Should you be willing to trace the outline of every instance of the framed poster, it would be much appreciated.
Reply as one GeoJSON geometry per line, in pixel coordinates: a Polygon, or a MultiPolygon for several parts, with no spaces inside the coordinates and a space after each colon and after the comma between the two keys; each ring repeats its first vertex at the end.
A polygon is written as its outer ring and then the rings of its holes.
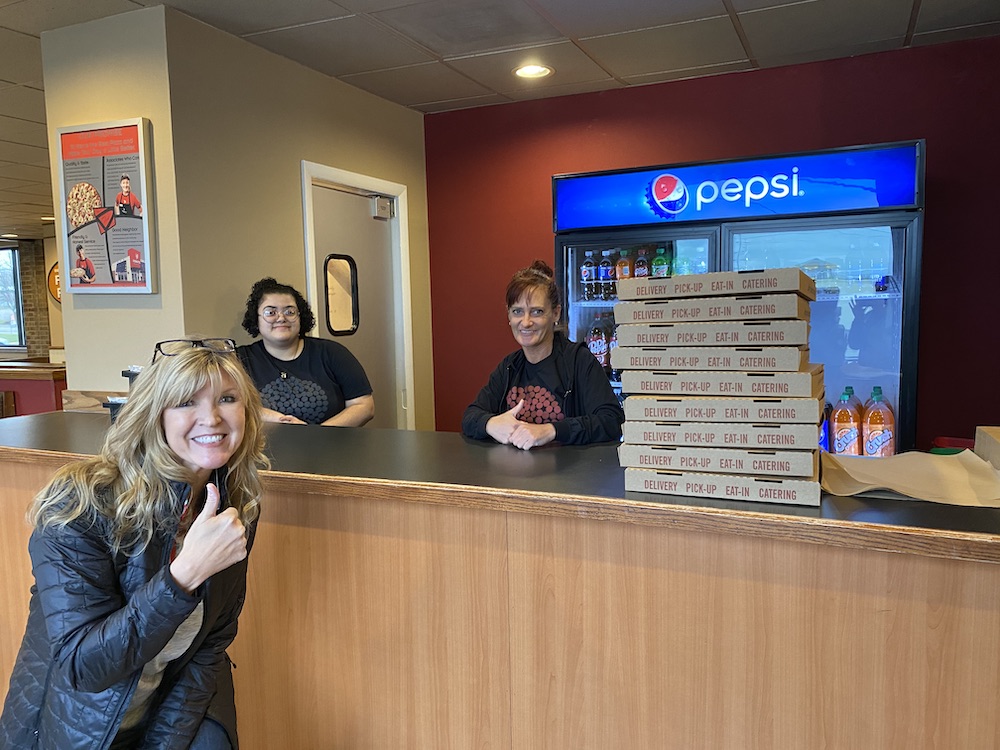
{"type": "Polygon", "coordinates": [[[148,119],[125,120],[57,129],[61,222],[63,240],[63,293],[153,293],[153,249],[151,245],[152,197],[149,191],[150,158],[148,119]]]}

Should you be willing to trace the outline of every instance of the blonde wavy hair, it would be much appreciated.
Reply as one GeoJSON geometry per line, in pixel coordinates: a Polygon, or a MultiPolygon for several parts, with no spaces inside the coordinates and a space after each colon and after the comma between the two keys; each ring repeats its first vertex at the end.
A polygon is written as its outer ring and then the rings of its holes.
{"type": "Polygon", "coordinates": [[[236,384],[237,395],[245,410],[244,437],[228,464],[227,490],[229,504],[237,509],[244,524],[257,519],[262,489],[258,471],[270,467],[264,451],[260,396],[235,355],[193,347],[173,356],[160,356],[139,375],[108,434],[99,455],[62,467],[34,500],[28,512],[28,520],[37,530],[52,525],[64,526],[80,518],[95,520],[98,515],[110,520],[110,544],[113,550],[137,554],[147,547],[156,530],[175,523],[181,511],[169,484],[172,480],[191,484],[195,477],[168,445],[161,421],[164,410],[185,403],[207,384],[218,388],[226,375],[236,384]]]}

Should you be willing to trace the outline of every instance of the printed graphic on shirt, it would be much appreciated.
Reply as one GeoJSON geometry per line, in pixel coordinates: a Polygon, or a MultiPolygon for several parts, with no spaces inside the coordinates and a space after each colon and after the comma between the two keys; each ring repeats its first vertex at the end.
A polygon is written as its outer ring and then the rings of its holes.
{"type": "Polygon", "coordinates": [[[265,406],[281,413],[293,415],[309,423],[320,423],[328,408],[328,396],[321,386],[311,381],[306,381],[290,376],[279,378],[265,385],[260,392],[265,406]]]}
{"type": "Polygon", "coordinates": [[[513,408],[522,398],[526,402],[517,416],[519,420],[535,424],[552,423],[562,421],[565,417],[561,407],[555,395],[545,387],[536,385],[530,385],[526,387],[515,387],[510,389],[507,396],[507,408],[513,408]]]}

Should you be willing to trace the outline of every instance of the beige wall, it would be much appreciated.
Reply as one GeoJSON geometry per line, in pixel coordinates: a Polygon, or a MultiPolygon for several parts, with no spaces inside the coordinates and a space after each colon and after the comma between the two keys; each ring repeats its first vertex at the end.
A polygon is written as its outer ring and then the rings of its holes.
{"type": "MultiPolygon", "coordinates": [[[[155,165],[151,177],[156,209],[153,242],[160,249],[156,265],[158,295],[89,295],[63,294],[62,308],[68,387],[75,390],[113,391],[122,389],[121,371],[129,365],[149,362],[152,342],[183,333],[182,283],[178,253],[178,233],[165,36],[162,7],[113,16],[107,19],[42,33],[42,47],[50,157],[56,206],[59,202],[56,130],[61,127],[141,117],[151,120],[155,165]],[[131,83],[120,83],[122,70],[128,70],[131,83]]],[[[64,238],[57,229],[58,252],[63,253],[64,238]]]]}
{"type": "Polygon", "coordinates": [[[243,305],[252,282],[269,274],[305,290],[305,277],[300,162],[306,160],[406,185],[409,197],[411,286],[413,302],[416,425],[420,429],[434,429],[430,328],[429,275],[422,115],[333,80],[169,9],[159,6],[43,34],[43,57],[52,162],[55,169],[55,128],[67,125],[146,116],[152,123],[155,235],[159,253],[157,295],[79,295],[63,301],[69,388],[111,391],[120,387],[120,372],[126,365],[147,361],[153,341],[189,333],[230,335],[245,343],[250,340],[239,327],[243,305]],[[127,88],[127,96],[92,96],[95,88],[104,90],[124,66],[133,70],[137,86],[127,88]]]}

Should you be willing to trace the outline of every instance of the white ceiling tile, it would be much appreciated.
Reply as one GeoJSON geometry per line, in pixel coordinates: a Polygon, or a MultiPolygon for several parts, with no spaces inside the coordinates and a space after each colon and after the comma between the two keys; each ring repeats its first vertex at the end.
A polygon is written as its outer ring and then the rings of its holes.
{"type": "Polygon", "coordinates": [[[985,23],[953,29],[915,34],[912,42],[913,46],[922,46],[979,38],[996,36],[1000,35],[1000,23],[985,23]]]}
{"type": "Polygon", "coordinates": [[[586,93],[590,93],[615,89],[624,88],[624,84],[614,79],[608,78],[601,81],[594,81],[552,86],[538,89],[514,91],[507,94],[510,98],[517,100],[533,100],[586,93]]]}
{"type": "MultiPolygon", "coordinates": [[[[48,167],[48,149],[0,140],[0,161],[10,161],[22,164],[48,167]]],[[[4,170],[3,175],[14,176],[4,170]]]]}
{"type": "Polygon", "coordinates": [[[580,46],[611,74],[618,77],[632,76],[744,60],[746,56],[738,36],[728,17],[679,24],[634,32],[584,39],[579,42],[580,46]]]}
{"type": "Polygon", "coordinates": [[[1,79],[21,84],[40,81],[42,77],[42,65],[40,39],[29,35],[0,27],[0,48],[3,52],[1,79]]]}
{"type": "Polygon", "coordinates": [[[372,13],[389,9],[429,2],[434,0],[338,0],[339,4],[353,12],[364,13],[372,13]]]}
{"type": "Polygon", "coordinates": [[[1000,0],[921,0],[916,26],[916,33],[925,33],[933,31],[958,28],[986,23],[1000,22],[1000,0]]]}
{"type": "Polygon", "coordinates": [[[439,55],[445,57],[484,51],[535,45],[558,40],[561,35],[537,13],[519,0],[433,0],[428,2],[377,12],[373,16],[439,55]]]}
{"type": "Polygon", "coordinates": [[[0,156],[0,172],[3,176],[32,181],[41,182],[49,182],[51,178],[47,162],[45,166],[41,166],[23,162],[13,162],[0,156]]]}
{"type": "Polygon", "coordinates": [[[536,0],[537,5],[559,31],[570,37],[576,38],[629,31],[682,22],[727,15],[723,0],[616,0],[612,2],[581,2],[577,0],[536,0]]]}
{"type": "Polygon", "coordinates": [[[661,82],[694,78],[748,70],[752,70],[754,66],[747,60],[712,65],[699,66],[699,67],[622,77],[628,85],[644,85],[661,82]]]}
{"type": "Polygon", "coordinates": [[[433,62],[419,65],[383,71],[344,76],[341,80],[375,94],[408,106],[419,103],[486,95],[493,92],[441,63],[433,62]]]}
{"type": "Polygon", "coordinates": [[[0,140],[47,149],[47,133],[45,124],[6,116],[0,114],[0,140]]]}
{"type": "Polygon", "coordinates": [[[557,44],[458,58],[450,58],[445,61],[448,65],[493,90],[502,93],[518,91],[529,91],[557,86],[610,79],[606,72],[570,41],[557,44]],[[512,70],[526,64],[542,64],[553,68],[556,73],[545,79],[530,80],[514,76],[512,70]]]}
{"type": "Polygon", "coordinates": [[[25,194],[47,198],[51,202],[52,196],[52,191],[51,186],[40,183],[26,183],[22,182],[17,184],[7,186],[5,189],[14,194],[25,194]]]}
{"type": "Polygon", "coordinates": [[[155,4],[162,4],[170,6],[219,29],[238,35],[271,29],[276,29],[352,15],[351,11],[332,0],[156,0],[155,4]]]}
{"type": "Polygon", "coordinates": [[[450,111],[511,103],[510,98],[497,94],[491,94],[486,96],[463,98],[459,99],[425,103],[414,105],[414,109],[427,113],[450,111]]]}
{"type": "Polygon", "coordinates": [[[790,59],[802,54],[818,54],[817,60],[840,55],[833,51],[843,46],[904,38],[908,27],[913,0],[814,0],[814,1],[739,14],[739,20],[746,35],[752,56],[760,60],[790,59]]]}
{"type": "Polygon", "coordinates": [[[44,92],[37,89],[19,85],[0,88],[0,115],[12,116],[38,123],[45,123],[45,109],[44,92]]]}
{"type": "Polygon", "coordinates": [[[28,186],[32,186],[40,189],[46,192],[51,193],[50,187],[41,183],[27,182],[23,180],[15,179],[7,177],[0,164],[0,190],[10,190],[16,192],[21,188],[28,186]]]}
{"type": "MultiPolygon", "coordinates": [[[[757,62],[761,68],[768,68],[816,62],[830,59],[834,56],[830,49],[821,49],[817,50],[807,50],[772,56],[764,56],[758,57],[757,62]]],[[[894,50],[903,49],[904,37],[894,38],[852,45],[844,45],[840,47],[845,53],[842,57],[850,57],[894,50]]]]}
{"type": "Polygon", "coordinates": [[[24,0],[15,4],[0,8],[0,26],[37,37],[45,31],[86,22],[139,9],[144,6],[130,0],[24,0]]]}
{"type": "Polygon", "coordinates": [[[249,36],[248,41],[328,75],[337,76],[415,64],[432,60],[431,56],[395,35],[358,16],[352,16],[343,19],[249,36]],[[330,54],[331,49],[337,50],[335,55],[330,54]]]}

